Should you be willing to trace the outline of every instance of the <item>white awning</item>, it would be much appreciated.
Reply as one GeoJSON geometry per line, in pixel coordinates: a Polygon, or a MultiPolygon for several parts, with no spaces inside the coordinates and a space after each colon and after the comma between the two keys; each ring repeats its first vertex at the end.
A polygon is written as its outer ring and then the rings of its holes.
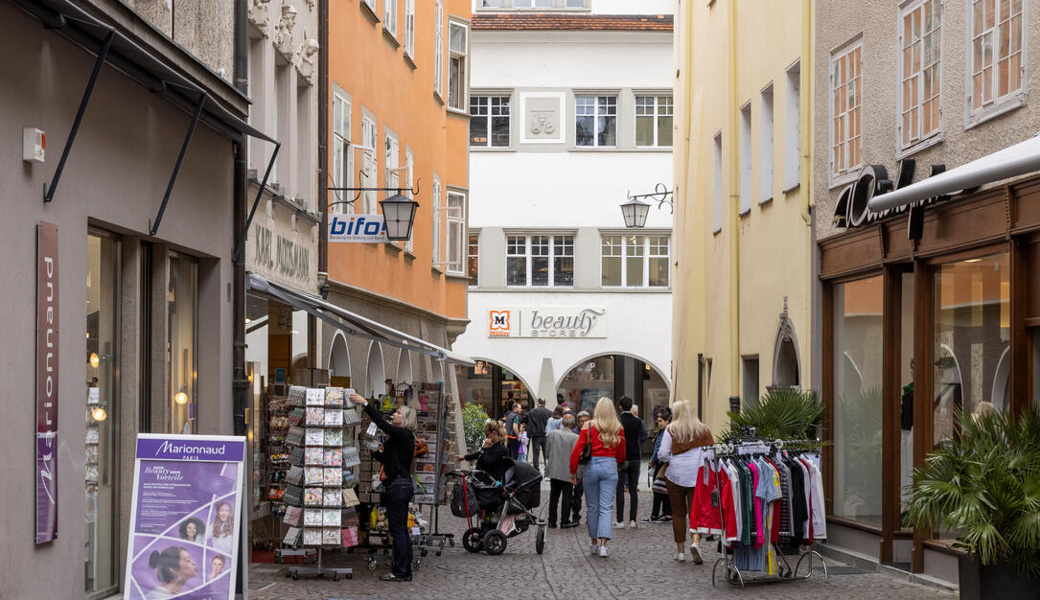
{"type": "Polygon", "coordinates": [[[246,290],[263,293],[306,312],[343,331],[347,334],[432,356],[439,360],[470,367],[475,366],[475,362],[468,357],[458,354],[429,342],[402,332],[332,304],[318,297],[291,289],[275,282],[271,282],[256,274],[248,274],[246,282],[246,290]]]}
{"type": "Polygon", "coordinates": [[[976,188],[984,184],[1034,172],[1040,170],[1040,135],[1036,135],[1030,139],[900,189],[871,198],[867,206],[873,213],[899,207],[918,201],[976,188]]]}

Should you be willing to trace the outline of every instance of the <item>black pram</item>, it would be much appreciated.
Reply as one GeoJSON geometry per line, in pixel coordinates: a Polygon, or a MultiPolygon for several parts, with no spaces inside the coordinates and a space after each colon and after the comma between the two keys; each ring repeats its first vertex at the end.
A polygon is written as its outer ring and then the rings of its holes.
{"type": "Polygon", "coordinates": [[[540,488],[543,477],[539,471],[527,463],[506,458],[507,466],[503,481],[498,481],[483,471],[452,471],[449,475],[457,478],[451,497],[451,510],[455,516],[467,519],[470,526],[463,536],[463,546],[470,552],[486,551],[489,555],[498,555],[505,551],[507,539],[524,532],[533,524],[537,527],[535,544],[537,553],[541,554],[544,550],[546,523],[535,515],[532,510],[540,505],[540,488]],[[509,515],[517,515],[514,522],[515,530],[508,535],[499,530],[499,523],[509,515]],[[473,516],[479,517],[478,526],[474,527],[472,521],[473,516]]]}

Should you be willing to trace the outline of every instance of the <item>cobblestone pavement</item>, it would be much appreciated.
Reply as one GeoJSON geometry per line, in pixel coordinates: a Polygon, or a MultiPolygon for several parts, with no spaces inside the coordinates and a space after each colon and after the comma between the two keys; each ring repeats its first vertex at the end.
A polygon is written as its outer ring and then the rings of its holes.
{"type": "MultiPolygon", "coordinates": [[[[835,598],[906,599],[953,598],[957,595],[879,573],[833,574],[825,580],[819,572],[807,581],[774,583],[740,589],[722,581],[712,587],[712,566],[719,557],[714,543],[701,543],[705,565],[672,562],[674,550],[670,525],[639,521],[638,529],[615,529],[609,558],[591,557],[584,517],[579,528],[548,530],[545,553],[538,555],[534,549],[535,529],[510,539],[504,555],[471,554],[462,549],[460,536],[454,548],[446,548],[439,557],[430,552],[409,583],[385,583],[377,579],[389,569],[389,558],[381,558],[375,571],[369,571],[362,552],[333,554],[324,561],[327,566],[353,567],[353,578],[336,581],[302,574],[297,582],[285,577],[286,565],[251,564],[249,600],[413,600],[568,599],[626,599],[757,598],[810,600],[835,598]]],[[[454,518],[444,506],[440,530],[461,535],[466,521],[454,518]]],[[[647,516],[651,503],[650,493],[640,493],[640,517],[647,516]]],[[[543,515],[548,498],[548,489],[543,491],[543,515]]],[[[828,559],[828,566],[841,565],[828,559]]]]}

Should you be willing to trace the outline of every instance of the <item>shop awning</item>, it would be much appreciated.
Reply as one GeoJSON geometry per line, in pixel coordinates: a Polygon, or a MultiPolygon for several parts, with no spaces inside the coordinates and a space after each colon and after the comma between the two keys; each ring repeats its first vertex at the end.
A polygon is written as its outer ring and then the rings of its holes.
{"type": "Polygon", "coordinates": [[[330,303],[317,296],[310,295],[267,280],[256,274],[248,274],[246,283],[247,291],[265,294],[306,312],[343,331],[347,334],[432,356],[439,360],[466,366],[474,366],[475,362],[470,358],[379,323],[330,303]]]}
{"type": "Polygon", "coordinates": [[[986,156],[897,190],[880,195],[876,195],[868,202],[868,208],[873,212],[896,208],[918,201],[972,189],[988,183],[1034,172],[1040,170],[1040,135],[1036,135],[1030,139],[986,156]]]}

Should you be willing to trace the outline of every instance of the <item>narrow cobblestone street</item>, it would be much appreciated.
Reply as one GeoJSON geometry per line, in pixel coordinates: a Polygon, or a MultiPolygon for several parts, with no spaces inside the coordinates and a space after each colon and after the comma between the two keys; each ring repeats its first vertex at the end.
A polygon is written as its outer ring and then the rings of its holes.
{"type": "MultiPolygon", "coordinates": [[[[410,583],[383,583],[377,578],[388,571],[389,558],[381,558],[375,571],[369,571],[363,552],[336,555],[325,564],[354,568],[353,578],[334,581],[302,575],[297,582],[285,577],[286,565],[253,563],[250,572],[250,600],[406,600],[427,599],[483,600],[499,598],[521,598],[526,600],[627,599],[651,598],[658,600],[699,598],[842,599],[862,598],[895,600],[927,598],[953,598],[957,595],[878,573],[832,574],[825,580],[818,571],[809,581],[750,586],[743,591],[721,581],[712,588],[712,566],[719,557],[714,544],[701,543],[705,564],[673,563],[670,525],[640,521],[638,529],[615,529],[609,558],[591,557],[589,551],[584,516],[579,528],[549,530],[545,552],[539,556],[534,549],[534,529],[511,539],[504,555],[468,554],[458,542],[454,548],[445,548],[442,556],[428,555],[410,583]]],[[[464,521],[453,517],[445,506],[442,510],[442,531],[462,534],[464,521]]],[[[650,493],[640,492],[640,519],[648,515],[651,504],[650,493]]],[[[541,510],[545,511],[549,492],[545,486],[541,510]]],[[[842,566],[830,560],[828,566],[842,566]]]]}

